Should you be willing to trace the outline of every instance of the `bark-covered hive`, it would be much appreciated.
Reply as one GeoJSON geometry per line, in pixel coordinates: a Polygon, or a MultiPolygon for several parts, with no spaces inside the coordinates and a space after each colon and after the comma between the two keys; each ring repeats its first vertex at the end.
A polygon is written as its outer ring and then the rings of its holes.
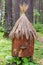
{"type": "Polygon", "coordinates": [[[25,14],[23,14],[17,21],[12,30],[10,33],[10,35],[9,35],[12,40],[12,56],[24,57],[28,57],[33,56],[34,48],[34,40],[36,37],[36,32],[29,20],[27,18],[25,14]]]}

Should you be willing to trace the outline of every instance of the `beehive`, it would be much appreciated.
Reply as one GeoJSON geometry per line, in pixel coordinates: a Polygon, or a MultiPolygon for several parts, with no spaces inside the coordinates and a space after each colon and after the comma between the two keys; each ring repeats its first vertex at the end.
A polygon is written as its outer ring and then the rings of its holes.
{"type": "Polygon", "coordinates": [[[17,21],[14,26],[11,32],[10,31],[10,35],[9,35],[12,40],[12,56],[24,57],[28,57],[33,56],[34,50],[34,40],[36,37],[36,32],[32,25],[24,13],[17,21]]]}

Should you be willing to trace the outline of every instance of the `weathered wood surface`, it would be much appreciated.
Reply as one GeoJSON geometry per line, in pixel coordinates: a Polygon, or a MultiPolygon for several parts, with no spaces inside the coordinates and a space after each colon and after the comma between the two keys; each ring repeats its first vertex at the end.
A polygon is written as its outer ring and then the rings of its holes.
{"type": "Polygon", "coordinates": [[[12,40],[12,56],[24,57],[28,57],[33,56],[34,50],[34,38],[31,34],[31,36],[27,41],[25,37],[25,35],[23,39],[19,38],[18,40],[16,37],[12,40]]]}

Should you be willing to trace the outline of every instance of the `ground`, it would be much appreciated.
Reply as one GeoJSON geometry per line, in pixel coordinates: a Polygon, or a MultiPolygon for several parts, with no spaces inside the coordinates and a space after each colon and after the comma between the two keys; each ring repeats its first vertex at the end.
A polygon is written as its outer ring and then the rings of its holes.
{"type": "MultiPolygon", "coordinates": [[[[12,49],[12,44],[10,39],[3,38],[3,34],[5,34],[3,32],[0,32],[0,65],[5,65],[6,62],[6,58],[7,56],[11,56],[11,49],[12,49]]],[[[39,63],[39,64],[36,64],[36,65],[39,65],[40,64],[40,65],[43,65],[42,63],[43,62],[42,60],[43,60],[43,43],[40,42],[39,41],[35,41],[35,44],[34,44],[34,55],[33,55],[34,60],[32,61],[36,63],[39,63]],[[42,62],[41,61],[42,61],[42,62]]],[[[38,35],[40,37],[43,36],[43,34],[40,33],[38,33],[38,35]]],[[[32,65],[32,64],[31,65],[32,65]]],[[[35,65],[35,64],[34,64],[35,65]]]]}

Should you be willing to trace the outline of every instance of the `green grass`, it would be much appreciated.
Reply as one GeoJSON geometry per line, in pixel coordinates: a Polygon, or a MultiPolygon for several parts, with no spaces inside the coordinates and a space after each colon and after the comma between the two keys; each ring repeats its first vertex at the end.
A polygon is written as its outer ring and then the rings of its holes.
{"type": "Polygon", "coordinates": [[[43,33],[39,32],[37,32],[37,33],[39,37],[43,37],[43,33]]]}
{"type": "MultiPolygon", "coordinates": [[[[3,38],[3,35],[4,33],[0,32],[0,65],[5,65],[6,64],[6,58],[7,56],[11,56],[11,49],[12,49],[12,44],[10,39],[5,39],[5,38],[3,38]]],[[[34,58],[33,63],[30,63],[30,65],[39,65],[37,63],[39,60],[43,58],[43,44],[38,41],[35,41],[35,44],[34,44],[34,55],[33,55],[33,58],[34,58]],[[36,64],[34,64],[35,62],[36,64]]],[[[37,35],[42,36],[42,34],[41,34],[40,33],[37,35]],[[40,35],[39,34],[40,34],[40,35]]],[[[28,63],[27,64],[23,64],[23,65],[28,65],[28,63]]]]}
{"type": "Polygon", "coordinates": [[[3,63],[1,62],[5,62],[5,57],[9,55],[11,55],[11,43],[10,39],[7,39],[3,38],[3,34],[5,33],[0,32],[0,65],[3,63]]]}

